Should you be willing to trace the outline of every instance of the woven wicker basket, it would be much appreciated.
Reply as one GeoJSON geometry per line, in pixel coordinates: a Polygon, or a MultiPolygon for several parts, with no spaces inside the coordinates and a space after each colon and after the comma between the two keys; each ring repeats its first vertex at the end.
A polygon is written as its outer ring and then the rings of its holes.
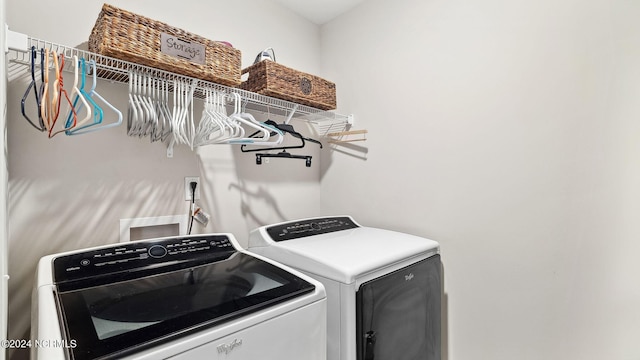
{"type": "Polygon", "coordinates": [[[205,38],[168,25],[118,8],[110,5],[104,4],[89,39],[89,50],[103,55],[184,75],[230,86],[238,86],[241,82],[241,54],[239,50],[220,42],[209,40],[205,38]],[[194,61],[191,57],[165,53],[161,41],[162,37],[171,39],[172,45],[175,41],[182,44],[181,50],[186,52],[193,43],[192,53],[198,52],[199,59],[194,61]]]}
{"type": "Polygon", "coordinates": [[[249,67],[242,70],[242,74],[249,73],[248,79],[241,84],[240,88],[265,95],[306,105],[323,110],[332,110],[336,108],[336,89],[335,84],[319,77],[295,70],[270,60],[264,60],[249,67]]]}

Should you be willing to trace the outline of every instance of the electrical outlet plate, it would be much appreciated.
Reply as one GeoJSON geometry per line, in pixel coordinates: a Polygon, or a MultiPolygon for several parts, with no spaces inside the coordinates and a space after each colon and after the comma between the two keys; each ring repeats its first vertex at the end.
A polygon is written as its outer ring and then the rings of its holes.
{"type": "Polygon", "coordinates": [[[195,182],[197,183],[195,195],[195,200],[199,200],[200,198],[200,192],[201,184],[199,178],[200,177],[185,177],[184,187],[185,201],[191,201],[192,191],[190,186],[191,182],[195,182]]]}

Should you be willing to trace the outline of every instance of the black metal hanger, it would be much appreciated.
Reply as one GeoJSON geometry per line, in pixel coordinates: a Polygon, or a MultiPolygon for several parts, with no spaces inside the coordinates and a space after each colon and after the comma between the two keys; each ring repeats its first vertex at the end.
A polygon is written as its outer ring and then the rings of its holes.
{"type": "MultiPolygon", "coordinates": [[[[301,134],[294,130],[293,126],[289,124],[278,124],[272,120],[268,120],[264,123],[276,128],[282,132],[291,134],[292,136],[301,140],[301,145],[279,146],[266,148],[264,147],[249,149],[246,148],[246,143],[241,146],[241,152],[255,152],[269,150],[283,150],[288,149],[303,148],[305,145],[305,141],[313,142],[319,145],[322,150],[322,143],[317,140],[305,137],[301,134]]],[[[250,135],[249,137],[253,137],[259,133],[258,131],[250,135]]],[[[271,135],[273,136],[276,134],[272,131],[271,135]]]]}
{"type": "Polygon", "coordinates": [[[262,162],[262,158],[280,158],[297,159],[301,159],[305,160],[306,167],[311,167],[312,156],[308,155],[294,155],[290,153],[285,150],[280,151],[282,152],[276,153],[256,153],[256,164],[261,166],[262,162]]]}
{"type": "MultiPolygon", "coordinates": [[[[306,167],[310,167],[311,165],[312,156],[308,155],[295,155],[285,151],[288,149],[304,148],[307,141],[317,143],[322,148],[322,143],[314,139],[304,137],[302,134],[294,130],[293,126],[289,124],[278,124],[271,120],[266,120],[265,124],[272,126],[285,133],[288,133],[302,142],[298,145],[281,146],[265,148],[263,147],[259,148],[247,149],[245,143],[241,147],[241,152],[261,152],[256,154],[256,164],[258,165],[262,164],[262,158],[276,158],[299,159],[305,160],[306,167]],[[262,152],[267,150],[282,150],[278,153],[264,153],[262,152]]],[[[248,137],[252,137],[256,135],[260,132],[256,132],[248,137]]]]}
{"type": "Polygon", "coordinates": [[[39,88],[36,84],[35,67],[36,66],[37,52],[35,46],[32,46],[31,51],[31,81],[25,92],[21,101],[21,111],[23,116],[33,127],[42,132],[46,130],[45,124],[41,114],[40,107],[44,83],[44,50],[41,51],[41,59],[40,63],[41,69],[41,84],[39,88]],[[33,88],[33,91],[37,107],[38,124],[33,122],[26,113],[25,105],[29,95],[29,94],[33,88]]]}

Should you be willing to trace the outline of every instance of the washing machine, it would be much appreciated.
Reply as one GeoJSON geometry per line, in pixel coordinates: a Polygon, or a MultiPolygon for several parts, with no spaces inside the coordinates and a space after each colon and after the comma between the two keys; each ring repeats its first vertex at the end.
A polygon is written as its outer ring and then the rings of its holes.
{"type": "Polygon", "coordinates": [[[327,359],[334,360],[441,360],[441,319],[442,275],[439,244],[435,241],[420,237],[383,229],[361,226],[350,216],[327,217],[304,219],[263,226],[252,231],[249,236],[249,250],[290,266],[320,281],[325,287],[327,294],[327,359]]]}
{"type": "Polygon", "coordinates": [[[111,245],[46,256],[39,261],[32,305],[32,329],[31,350],[33,359],[197,359],[253,360],[257,359],[326,360],[326,293],[321,283],[293,269],[242,249],[231,234],[208,234],[152,239],[111,245]]]}

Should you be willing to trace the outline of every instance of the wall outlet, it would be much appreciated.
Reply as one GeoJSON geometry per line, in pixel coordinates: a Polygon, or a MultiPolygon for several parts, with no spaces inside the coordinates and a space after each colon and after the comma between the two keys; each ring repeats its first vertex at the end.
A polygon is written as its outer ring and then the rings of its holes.
{"type": "Polygon", "coordinates": [[[185,201],[192,201],[192,192],[191,185],[192,181],[197,183],[195,194],[195,200],[199,200],[200,198],[200,192],[201,184],[199,178],[200,177],[185,177],[184,186],[185,201]]]}

